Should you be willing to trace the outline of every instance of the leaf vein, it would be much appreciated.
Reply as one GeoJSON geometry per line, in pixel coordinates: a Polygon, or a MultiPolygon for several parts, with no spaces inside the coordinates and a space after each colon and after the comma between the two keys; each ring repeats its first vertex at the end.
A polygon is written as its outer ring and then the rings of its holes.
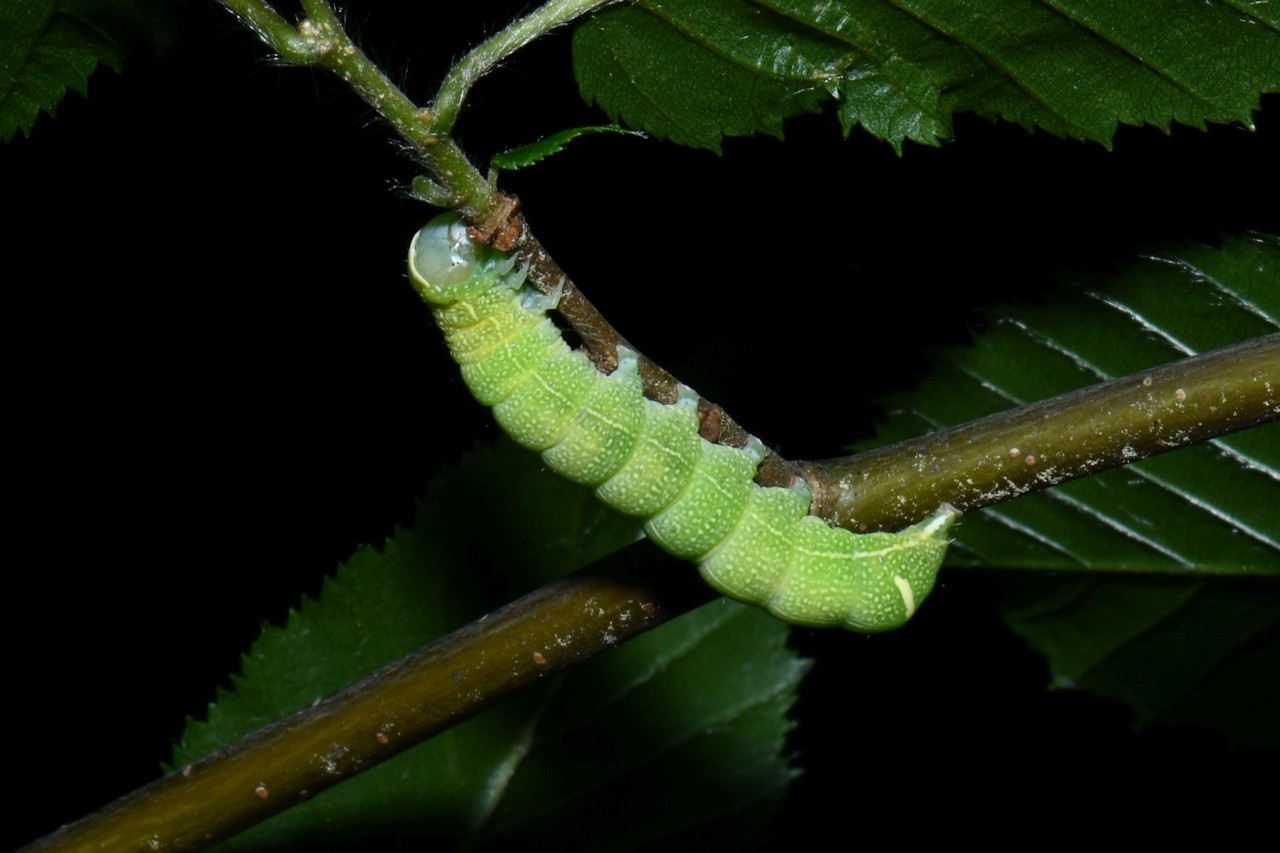
{"type": "Polygon", "coordinates": [[[1194,567],[1193,561],[1175,550],[1140,532],[1123,521],[1108,514],[1086,501],[1058,490],[1050,490],[1043,492],[1051,499],[1062,503],[1096,520],[1146,547],[1172,560],[1181,566],[1189,569],[1194,567]]]}
{"type": "Polygon", "coordinates": [[[1056,338],[1037,331],[1023,320],[1011,318],[1005,318],[1000,321],[1010,325],[1024,333],[1033,342],[1067,359],[1080,370],[1089,374],[1099,380],[1107,380],[1113,378],[1112,374],[1091,362],[1082,354],[1061,344],[1056,338]]]}
{"type": "Polygon", "coordinates": [[[1070,549],[1065,545],[1033,527],[1017,521],[1005,513],[988,506],[983,512],[986,516],[1002,526],[1035,542],[1060,553],[1082,566],[1087,566],[1088,562],[1084,557],[1070,549]]]}
{"type": "MultiPolygon", "coordinates": [[[[944,25],[912,10],[903,4],[905,0],[885,0],[934,30],[942,36],[971,51],[983,61],[987,66],[1010,82],[1015,88],[1023,93],[1026,99],[1046,113],[1057,117],[1067,126],[1074,129],[1076,136],[1080,138],[1093,138],[1090,129],[1056,107],[1051,100],[1047,100],[1027,83],[1024,74],[1016,73],[990,51],[980,47],[977,42],[962,37],[959,33],[948,30],[944,25]]],[[[992,29],[998,29],[996,25],[992,23],[992,29]]]]}
{"type": "Polygon", "coordinates": [[[1219,521],[1231,526],[1236,530],[1275,550],[1280,551],[1280,541],[1255,528],[1194,493],[1169,482],[1137,465],[1132,470],[1149,482],[1170,492],[1194,507],[1208,514],[1219,521]]]}
{"type": "Polygon", "coordinates": [[[1196,354],[1196,350],[1148,319],[1139,311],[1114,298],[1096,291],[1088,291],[1089,296],[1118,312],[1131,320],[1145,331],[1157,337],[1182,354],[1188,356],[1196,354]]]}
{"type": "Polygon", "coordinates": [[[1243,452],[1239,450],[1223,439],[1214,439],[1209,442],[1227,457],[1235,461],[1244,467],[1262,474],[1273,480],[1280,482],[1280,469],[1273,465],[1243,452]]]}
{"type": "Polygon", "coordinates": [[[1152,255],[1143,255],[1144,259],[1154,262],[1170,265],[1188,275],[1195,280],[1210,285],[1233,303],[1275,328],[1280,329],[1280,319],[1268,312],[1261,306],[1243,296],[1228,284],[1201,267],[1184,258],[1174,256],[1152,255]]]}
{"type": "Polygon", "coordinates": [[[1162,65],[1151,62],[1134,48],[1117,40],[1114,34],[1101,30],[1093,25],[1086,19],[1078,17],[1051,0],[1040,0],[1040,2],[1086,32],[1092,35],[1104,44],[1136,61],[1141,66],[1185,93],[1204,108],[1206,115],[1217,115],[1220,111],[1218,106],[1195,90],[1174,76],[1162,65]]]}

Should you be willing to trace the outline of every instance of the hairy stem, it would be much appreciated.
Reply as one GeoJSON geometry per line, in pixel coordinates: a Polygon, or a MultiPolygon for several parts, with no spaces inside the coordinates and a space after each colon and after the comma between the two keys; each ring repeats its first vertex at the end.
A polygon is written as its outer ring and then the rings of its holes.
{"type": "MultiPolygon", "coordinates": [[[[433,205],[456,207],[491,240],[505,229],[517,235],[505,249],[518,249],[529,266],[531,283],[547,292],[563,288],[559,311],[582,340],[585,353],[606,373],[616,366],[617,346],[628,344],[572,283],[523,223],[512,200],[496,191],[470,162],[449,135],[467,93],[476,80],[521,47],[555,27],[617,0],[555,0],[517,21],[480,45],[453,68],[441,87],[433,109],[418,108],[352,41],[326,0],[304,0],[307,16],[294,28],[264,0],[219,0],[273,49],[292,64],[325,67],[339,75],[416,151],[433,177],[414,182],[419,196],[433,205]]],[[[705,402],[703,438],[736,446],[744,445],[749,435],[715,404],[705,402]]],[[[677,378],[641,354],[639,363],[647,397],[669,403],[679,396],[677,378]]],[[[797,470],[773,455],[765,468],[788,482],[797,470]]]]}
{"type": "Polygon", "coordinates": [[[525,17],[515,21],[477,47],[453,66],[440,88],[434,102],[434,129],[441,134],[448,134],[455,124],[467,94],[476,81],[514,53],[551,30],[603,6],[618,2],[618,0],[550,0],[525,17]]]}
{"type": "Polygon", "coordinates": [[[235,15],[264,42],[277,52],[281,58],[294,65],[311,65],[317,61],[313,43],[302,35],[267,3],[256,0],[218,0],[235,15]]]}
{"type": "Polygon", "coordinates": [[[309,15],[293,27],[263,0],[219,0],[283,58],[290,63],[326,68],[339,76],[409,144],[448,198],[471,219],[484,219],[492,216],[506,204],[504,197],[494,189],[448,136],[437,131],[432,112],[415,105],[349,37],[332,8],[323,0],[308,0],[303,5],[309,15]]]}

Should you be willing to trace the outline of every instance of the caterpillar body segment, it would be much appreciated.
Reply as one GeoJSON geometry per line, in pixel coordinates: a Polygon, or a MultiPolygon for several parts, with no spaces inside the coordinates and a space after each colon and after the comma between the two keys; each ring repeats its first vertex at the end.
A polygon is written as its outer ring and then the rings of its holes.
{"type": "Polygon", "coordinates": [[[808,626],[838,626],[870,633],[903,625],[931,589],[947,548],[947,531],[959,512],[946,505],[925,521],[897,533],[855,534],[808,515],[811,496],[802,484],[788,489],[761,487],[753,481],[764,451],[756,441],[741,449],[710,443],[700,437],[695,394],[685,391],[673,405],[645,399],[634,353],[620,349],[617,369],[602,375],[583,355],[570,349],[546,313],[555,300],[523,287],[525,274],[509,256],[470,240],[459,217],[449,214],[434,219],[415,236],[408,255],[411,279],[432,310],[468,386],[480,402],[493,408],[500,425],[520,444],[541,453],[550,468],[570,480],[593,487],[600,498],[620,512],[643,518],[646,535],[670,554],[697,562],[704,579],[721,594],[762,607],[785,621],[808,626]]]}

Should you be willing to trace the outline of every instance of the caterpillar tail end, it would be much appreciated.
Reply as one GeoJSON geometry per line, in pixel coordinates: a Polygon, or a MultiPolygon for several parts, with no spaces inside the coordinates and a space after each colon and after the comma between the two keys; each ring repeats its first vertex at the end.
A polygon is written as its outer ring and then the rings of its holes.
{"type": "Polygon", "coordinates": [[[885,547],[876,549],[873,566],[868,558],[873,554],[860,555],[867,565],[868,591],[875,590],[875,595],[859,596],[859,601],[851,607],[843,623],[846,629],[863,632],[881,632],[901,627],[910,619],[933,588],[950,542],[949,531],[962,512],[945,502],[930,517],[897,533],[871,534],[857,538],[884,537],[885,547]]]}
{"type": "Polygon", "coordinates": [[[951,527],[963,512],[949,503],[942,503],[931,516],[916,524],[901,531],[898,535],[910,534],[923,539],[941,542],[945,547],[951,540],[947,538],[951,527]]]}
{"type": "Polygon", "coordinates": [[[860,633],[878,633],[901,627],[909,620],[932,589],[949,545],[948,532],[960,512],[945,503],[931,517],[901,531],[858,534],[830,526],[815,516],[804,516],[798,522],[795,548],[784,571],[768,584],[753,588],[707,580],[727,595],[758,604],[783,621],[810,627],[840,627],[860,633]]]}

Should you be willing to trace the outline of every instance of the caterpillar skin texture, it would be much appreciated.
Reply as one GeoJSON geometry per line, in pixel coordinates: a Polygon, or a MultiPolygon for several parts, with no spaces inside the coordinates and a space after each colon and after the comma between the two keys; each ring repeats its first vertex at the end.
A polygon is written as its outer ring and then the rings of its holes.
{"type": "Polygon", "coordinates": [[[635,354],[621,348],[618,368],[610,375],[601,374],[580,352],[572,351],[546,314],[558,299],[523,286],[525,274],[509,256],[470,240],[461,219],[449,213],[432,221],[415,236],[408,255],[411,279],[432,310],[467,385],[517,443],[541,453],[547,464],[565,478],[591,486],[603,501],[622,512],[643,518],[645,534],[668,553],[697,562],[704,580],[724,595],[762,607],[787,622],[810,626],[839,626],[867,633],[901,626],[931,590],[946,549],[948,528],[958,513],[947,505],[925,521],[897,533],[855,534],[808,515],[812,495],[801,483],[787,489],[761,487],[753,481],[764,450],[758,441],[739,449],[710,443],[700,437],[696,395],[685,388],[676,404],[662,405],[643,397],[635,354]]]}

